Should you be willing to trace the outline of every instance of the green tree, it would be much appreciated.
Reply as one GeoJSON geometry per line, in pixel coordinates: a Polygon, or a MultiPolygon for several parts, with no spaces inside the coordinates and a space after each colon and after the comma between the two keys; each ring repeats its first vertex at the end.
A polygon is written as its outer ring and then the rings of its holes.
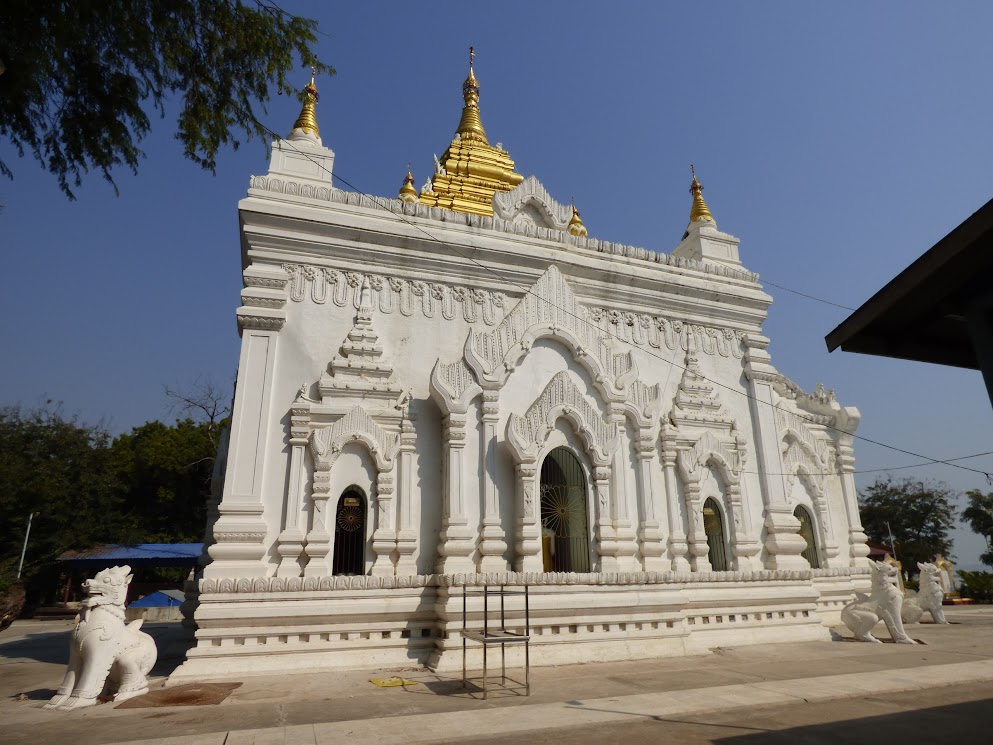
{"type": "MultiPolygon", "coordinates": [[[[55,406],[28,411],[15,407],[0,408],[0,556],[19,558],[29,513],[35,513],[25,559],[24,576],[28,581],[30,592],[51,584],[54,559],[65,550],[86,548],[100,542],[130,542],[141,534],[137,525],[126,513],[124,486],[110,465],[110,436],[103,427],[83,424],[75,417],[67,417],[55,406]]],[[[8,574],[17,570],[16,560],[3,562],[2,570],[8,574]]]]}
{"type": "MultiPolygon", "coordinates": [[[[125,166],[135,172],[143,153],[138,145],[150,129],[149,108],[164,118],[167,100],[180,99],[176,137],[182,142],[185,155],[213,172],[218,150],[227,143],[238,148],[237,132],[267,141],[267,131],[259,119],[274,85],[278,93],[293,92],[300,82],[286,80],[296,59],[329,75],[335,71],[315,59],[316,22],[287,13],[270,0],[6,0],[0,4],[0,132],[23,154],[26,149],[57,178],[62,191],[72,200],[83,174],[95,169],[113,186],[112,168],[125,166]]],[[[12,177],[11,168],[0,159],[0,172],[12,177]]]]}
{"type": "Polygon", "coordinates": [[[183,419],[170,426],[158,421],[148,422],[115,439],[112,445],[111,468],[124,487],[124,508],[139,530],[141,542],[196,542],[202,540],[206,517],[205,508],[216,449],[209,424],[183,419]]]}
{"type": "Polygon", "coordinates": [[[897,545],[897,558],[902,562],[904,569],[913,574],[917,571],[916,562],[930,562],[939,554],[948,555],[953,545],[949,533],[955,523],[955,512],[952,503],[956,495],[945,483],[910,479],[894,480],[889,477],[878,480],[859,494],[859,507],[864,529],[871,542],[889,546],[889,526],[897,545]]]}
{"type": "Polygon", "coordinates": [[[989,566],[993,566],[993,492],[985,494],[977,490],[971,490],[966,492],[969,503],[962,513],[962,517],[974,532],[984,537],[986,541],[987,549],[980,557],[980,561],[989,566]]]}

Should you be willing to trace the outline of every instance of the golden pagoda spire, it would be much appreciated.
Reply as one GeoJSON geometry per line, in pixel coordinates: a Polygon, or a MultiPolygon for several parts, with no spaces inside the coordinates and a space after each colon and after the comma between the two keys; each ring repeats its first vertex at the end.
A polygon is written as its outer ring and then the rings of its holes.
{"type": "Polygon", "coordinates": [[[306,97],[300,113],[293,127],[293,132],[300,131],[320,139],[320,135],[315,112],[315,106],[319,99],[319,95],[315,82],[316,69],[312,67],[312,74],[311,81],[305,86],[304,90],[306,97]]]}
{"type": "Polygon", "coordinates": [[[464,106],[457,133],[464,138],[481,140],[484,144],[489,144],[482,124],[478,105],[480,89],[478,81],[474,75],[473,64],[475,54],[474,47],[470,46],[469,51],[469,73],[462,87],[464,106]]]}
{"type": "Polygon", "coordinates": [[[572,207],[572,216],[567,227],[568,233],[574,236],[583,237],[588,236],[588,231],[580,217],[580,213],[573,202],[572,207]]]}
{"type": "Polygon", "coordinates": [[[403,184],[400,190],[397,198],[401,201],[409,203],[414,203],[418,202],[417,190],[414,186],[414,179],[412,175],[410,163],[408,161],[408,171],[403,184]]]}
{"type": "Polygon", "coordinates": [[[696,179],[694,164],[691,164],[692,182],[690,188],[690,192],[693,196],[693,201],[690,214],[690,223],[701,221],[708,221],[713,222],[716,226],[716,222],[711,214],[702,194],[703,188],[702,184],[696,179]]]}
{"type": "Polygon", "coordinates": [[[459,125],[451,143],[439,159],[435,158],[435,171],[431,178],[430,189],[426,186],[418,196],[421,204],[469,214],[493,216],[492,200],[495,193],[510,191],[524,180],[522,176],[514,171],[515,163],[501,146],[494,147],[489,143],[479,115],[479,83],[472,68],[476,50],[469,48],[469,73],[462,87],[464,105],[459,125]]]}

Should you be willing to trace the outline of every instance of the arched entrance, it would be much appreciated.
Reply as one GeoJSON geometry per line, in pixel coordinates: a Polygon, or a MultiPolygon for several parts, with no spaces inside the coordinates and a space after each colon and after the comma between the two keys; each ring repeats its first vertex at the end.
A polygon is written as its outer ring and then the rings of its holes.
{"type": "Polygon", "coordinates": [[[804,506],[800,505],[795,509],[794,516],[800,521],[800,534],[804,539],[806,543],[806,549],[800,553],[808,562],[812,568],[819,568],[819,558],[817,548],[812,515],[804,506]]]}
{"type": "Polygon", "coordinates": [[[708,559],[713,571],[725,571],[729,570],[722,515],[720,507],[714,498],[707,498],[703,506],[703,519],[704,529],[708,545],[708,559]]]}
{"type": "Polygon", "coordinates": [[[337,575],[361,575],[365,573],[366,513],[366,502],[364,493],[356,486],[351,486],[342,493],[337,505],[335,517],[335,529],[332,574],[337,575]]]}
{"type": "Polygon", "coordinates": [[[545,458],[542,464],[540,478],[540,500],[542,535],[543,571],[566,572],[590,572],[589,537],[587,515],[587,485],[582,466],[574,454],[568,448],[560,447],[551,451],[545,458]]]}

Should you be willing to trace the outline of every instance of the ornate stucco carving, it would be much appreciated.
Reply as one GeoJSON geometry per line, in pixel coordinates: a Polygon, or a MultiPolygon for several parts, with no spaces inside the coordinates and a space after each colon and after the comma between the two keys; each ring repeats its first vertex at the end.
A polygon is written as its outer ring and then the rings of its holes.
{"type": "Polygon", "coordinates": [[[559,203],[553,199],[542,184],[533,175],[525,178],[523,182],[511,191],[495,194],[493,198],[494,215],[515,225],[525,224],[529,222],[533,225],[565,232],[572,214],[570,207],[559,203]]]}
{"type": "Polygon", "coordinates": [[[481,320],[487,325],[495,325],[503,316],[506,298],[503,293],[474,288],[410,280],[380,275],[369,275],[301,264],[285,264],[284,268],[290,277],[290,299],[295,302],[301,302],[308,298],[316,304],[324,304],[329,301],[340,307],[359,307],[362,285],[368,278],[372,307],[386,314],[397,312],[409,317],[417,311],[429,319],[439,315],[448,321],[459,315],[471,324],[481,320]]]}
{"type": "Polygon", "coordinates": [[[644,314],[626,313],[601,307],[588,307],[588,319],[605,332],[623,341],[650,348],[674,350],[678,347],[686,351],[691,335],[695,339],[698,349],[705,354],[742,358],[742,339],[745,334],[740,330],[691,324],[661,316],[644,314]]]}
{"type": "Polygon", "coordinates": [[[589,401],[578,387],[568,371],[561,371],[552,378],[541,394],[523,416],[511,414],[508,424],[508,441],[520,462],[535,462],[541,448],[559,418],[563,417],[570,421],[583,441],[594,463],[601,466],[609,463],[609,456],[618,445],[617,424],[604,420],[597,407],[589,401]]]}
{"type": "Polygon", "coordinates": [[[577,362],[587,369],[597,387],[607,400],[621,402],[625,395],[612,373],[620,365],[629,370],[635,364],[629,358],[625,365],[618,361],[606,336],[586,320],[587,314],[564,277],[555,265],[551,265],[493,331],[470,331],[465,347],[465,358],[483,387],[500,387],[537,339],[544,337],[553,338],[568,346],[577,362]]]}
{"type": "Polygon", "coordinates": [[[389,211],[409,216],[497,231],[517,235],[555,241],[578,249],[623,256],[680,269],[715,275],[750,282],[758,282],[758,274],[712,262],[700,262],[642,248],[598,239],[593,237],[573,236],[559,229],[537,226],[528,221],[516,222],[502,218],[465,214],[419,204],[401,202],[397,200],[299,183],[290,180],[265,176],[252,176],[249,189],[260,193],[254,196],[262,196],[266,193],[389,211]]]}
{"type": "Polygon", "coordinates": [[[698,481],[703,468],[710,464],[714,464],[728,487],[739,484],[740,455],[736,449],[732,449],[727,443],[721,441],[711,432],[707,431],[703,433],[691,448],[680,451],[677,457],[677,464],[685,481],[698,481]]]}
{"type": "Polygon", "coordinates": [[[444,363],[439,360],[432,370],[430,384],[432,396],[445,413],[465,413],[470,401],[482,391],[476,380],[473,373],[464,360],[460,359],[452,363],[444,363]]]}
{"type": "Polygon", "coordinates": [[[400,437],[399,433],[387,431],[380,427],[361,406],[356,406],[331,425],[314,430],[311,437],[310,446],[317,467],[322,470],[329,470],[345,445],[350,442],[361,442],[375,459],[379,471],[385,471],[392,468],[399,447],[400,437]]]}

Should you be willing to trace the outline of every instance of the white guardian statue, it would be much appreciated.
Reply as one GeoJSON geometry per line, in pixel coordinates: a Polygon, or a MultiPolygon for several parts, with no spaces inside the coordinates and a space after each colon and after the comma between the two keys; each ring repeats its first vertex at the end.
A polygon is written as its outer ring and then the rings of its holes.
{"type": "Polygon", "coordinates": [[[82,583],[87,595],[70,640],[70,659],[65,676],[55,696],[46,704],[45,708],[68,710],[95,705],[100,697],[108,697],[117,702],[148,692],[148,674],[157,660],[157,648],[151,636],[140,630],[141,619],[125,624],[125,601],[127,588],[132,578],[130,566],[116,566],[101,571],[92,579],[82,583]]]}
{"type": "Polygon", "coordinates": [[[918,623],[925,612],[930,612],[935,624],[948,624],[943,614],[942,603],[944,592],[941,581],[941,569],[934,563],[918,563],[920,574],[919,593],[909,592],[903,603],[901,615],[903,623],[918,623]]]}
{"type": "Polygon", "coordinates": [[[898,570],[896,566],[881,562],[872,562],[871,592],[869,596],[857,592],[855,600],[845,606],[841,612],[841,620],[853,633],[857,641],[880,642],[870,632],[880,620],[884,621],[893,641],[899,643],[916,644],[904,631],[901,615],[903,597],[896,583],[898,570]]]}

